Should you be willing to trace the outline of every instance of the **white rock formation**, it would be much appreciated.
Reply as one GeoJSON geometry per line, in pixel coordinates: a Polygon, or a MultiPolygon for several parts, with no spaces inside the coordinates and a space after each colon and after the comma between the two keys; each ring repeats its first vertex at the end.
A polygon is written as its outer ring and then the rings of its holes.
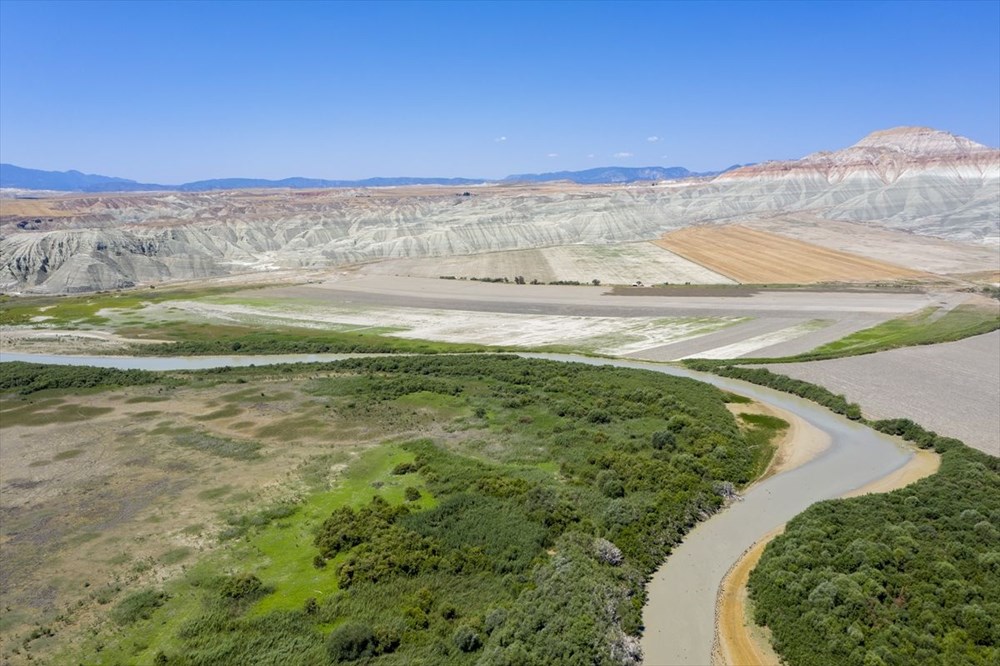
{"type": "Polygon", "coordinates": [[[403,188],[397,190],[241,191],[73,196],[49,202],[59,215],[19,214],[14,204],[0,202],[0,290],[59,293],[107,289],[159,281],[199,278],[253,270],[319,267],[389,258],[451,255],[578,244],[601,245],[656,238],[666,232],[692,224],[727,223],[799,213],[975,243],[1000,243],[1000,152],[955,135],[924,128],[899,128],[873,133],[850,148],[832,153],[818,153],[794,162],[771,162],[735,170],[710,181],[694,181],[685,186],[493,186],[473,189],[473,196],[460,196],[463,190],[403,188]]]}

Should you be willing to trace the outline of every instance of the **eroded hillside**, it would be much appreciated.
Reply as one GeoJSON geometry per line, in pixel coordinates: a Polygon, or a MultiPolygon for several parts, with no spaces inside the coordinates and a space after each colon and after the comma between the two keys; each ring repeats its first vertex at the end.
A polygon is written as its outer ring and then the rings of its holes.
{"type": "Polygon", "coordinates": [[[658,238],[665,233],[690,225],[755,221],[807,214],[813,219],[839,221],[993,247],[1000,241],[1000,152],[953,135],[922,128],[902,128],[873,134],[844,151],[816,154],[795,162],[774,162],[738,169],[714,179],[620,186],[500,185],[469,188],[416,187],[363,190],[231,191],[226,192],[72,195],[0,200],[0,288],[8,291],[77,292],[274,269],[309,269],[404,257],[439,257],[568,245],[605,245],[658,238]]]}

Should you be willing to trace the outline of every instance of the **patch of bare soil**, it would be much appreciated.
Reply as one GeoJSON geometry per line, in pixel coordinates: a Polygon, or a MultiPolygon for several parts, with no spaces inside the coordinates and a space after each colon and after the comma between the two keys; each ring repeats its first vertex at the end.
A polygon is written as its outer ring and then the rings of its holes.
{"type": "Polygon", "coordinates": [[[5,396],[0,407],[0,588],[3,592],[0,625],[3,663],[22,663],[28,653],[43,657],[47,643],[70,644],[134,586],[153,584],[176,574],[202,553],[218,546],[218,534],[228,527],[225,515],[239,515],[327,488],[351,453],[397,434],[406,436],[419,431],[439,433],[433,412],[386,403],[362,411],[303,391],[309,381],[298,379],[190,388],[139,387],[84,395],[5,396]],[[59,637],[45,637],[23,641],[42,625],[59,637]]]}

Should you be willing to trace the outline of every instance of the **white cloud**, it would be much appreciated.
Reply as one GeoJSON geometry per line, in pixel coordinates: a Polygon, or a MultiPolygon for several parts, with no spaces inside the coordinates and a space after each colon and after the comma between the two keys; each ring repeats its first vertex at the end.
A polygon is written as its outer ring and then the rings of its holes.
{"type": "Polygon", "coordinates": [[[622,151],[624,152],[618,152],[614,154],[613,153],[613,157],[618,158],[629,158],[634,156],[634,154],[630,152],[626,152],[622,151]]]}
{"type": "Polygon", "coordinates": [[[588,160],[589,159],[592,159],[596,157],[597,156],[593,153],[591,153],[587,155],[588,160]]]}
{"type": "Polygon", "coordinates": [[[655,143],[659,141],[660,141],[660,137],[653,135],[646,138],[647,141],[651,143],[655,143]]]}
{"type": "Polygon", "coordinates": [[[494,141],[498,143],[504,142],[508,141],[506,136],[499,136],[494,139],[494,141]]]}
{"type": "Polygon", "coordinates": [[[549,158],[555,158],[559,156],[559,155],[560,154],[552,152],[554,153],[548,153],[547,156],[549,158]]]}

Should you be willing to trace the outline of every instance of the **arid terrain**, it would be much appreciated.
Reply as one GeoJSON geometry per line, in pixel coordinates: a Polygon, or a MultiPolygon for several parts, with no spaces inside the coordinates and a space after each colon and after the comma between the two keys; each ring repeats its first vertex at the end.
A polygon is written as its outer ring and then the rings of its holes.
{"type": "MultiPolygon", "coordinates": [[[[906,417],[993,455],[1000,455],[1000,348],[995,291],[1000,275],[1000,153],[946,133],[911,128],[874,134],[844,151],[737,169],[713,179],[605,186],[566,184],[113,194],[54,194],[0,199],[0,287],[4,292],[0,353],[54,354],[173,354],[405,353],[340,383],[300,365],[286,377],[244,368],[245,377],[159,378],[155,386],[5,394],[2,409],[2,632],[19,643],[2,647],[5,657],[24,664],[35,654],[60,657],[75,649],[153,659],[156,650],[177,651],[208,589],[248,565],[281,590],[254,611],[297,612],[320,588],[335,590],[340,570],[313,559],[315,525],[337,505],[342,474],[355,474],[345,487],[367,501],[373,491],[403,503],[401,482],[437,484],[445,477],[393,469],[415,461],[402,440],[428,436],[450,452],[466,447],[475,461],[494,456],[505,466],[507,446],[518,449],[555,488],[575,478],[573,468],[535,459],[540,432],[561,452],[565,404],[548,405],[549,392],[524,402],[523,391],[576,390],[554,369],[551,383],[520,385],[520,374],[499,373],[505,387],[481,405],[464,396],[477,382],[449,392],[419,368],[397,382],[380,379],[400,359],[492,365],[493,355],[455,355],[496,350],[617,357],[625,367],[643,361],[778,359],[826,351],[846,357],[762,366],[842,393],[870,418],[906,417]],[[107,619],[129,605],[132,590],[157,588],[172,611],[134,631],[107,619]],[[381,457],[377,466],[350,467],[367,451],[381,457]]],[[[629,433],[601,409],[613,408],[596,389],[576,414],[588,445],[604,452],[604,430],[624,442],[615,452],[652,441],[646,430],[629,433]]],[[[715,585],[742,548],[720,554],[712,543],[716,572],[704,579],[701,610],[710,613],[715,585]]],[[[746,546],[794,512],[768,524],[739,519],[732,516],[746,546]]],[[[607,633],[615,649],[638,655],[637,627],[607,633]]],[[[821,482],[864,469],[875,460],[859,445],[858,457],[821,482]]],[[[861,425],[832,419],[844,446],[867,432],[861,425]]],[[[769,419],[779,412],[736,404],[729,409],[741,419],[769,419]]],[[[631,511],[614,485],[594,491],[624,513],[631,511]]],[[[345,612],[348,594],[323,606],[332,619],[345,612]]],[[[423,650],[419,624],[410,624],[407,649],[423,650]]],[[[436,501],[421,484],[415,506],[430,510],[436,501]]],[[[625,392],[643,410],[662,398],[625,392]]],[[[615,474],[610,458],[605,469],[586,473],[603,482],[615,474]]],[[[697,454],[725,460],[712,439],[697,454]]],[[[808,426],[789,415],[789,437],[808,426]]],[[[455,619],[446,608],[433,621],[445,627],[455,619]]],[[[899,452],[883,439],[886,466],[899,452]]],[[[568,542],[540,552],[557,559],[568,542]]],[[[710,515],[704,511],[685,517],[688,526],[710,515]]],[[[486,608],[469,617],[478,632],[486,608]]],[[[690,614],[676,606],[660,619],[690,614]]],[[[779,448],[778,462],[797,454],[779,448]]]]}
{"type": "Polygon", "coordinates": [[[802,363],[777,364],[769,367],[772,371],[822,385],[864,406],[865,413],[872,418],[908,417],[943,434],[961,439],[971,446],[995,456],[1000,456],[1000,412],[1000,333],[995,332],[954,342],[892,350],[863,356],[802,363]]]}
{"type": "MultiPolygon", "coordinates": [[[[524,277],[541,281],[666,282],[716,283],[770,275],[734,268],[732,255],[720,265],[741,278],[726,277],[672,253],[659,254],[636,244],[696,225],[768,225],[770,243],[802,253],[804,248],[778,237],[786,236],[840,251],[859,240],[854,234],[873,232],[894,243],[892,257],[851,252],[883,262],[877,267],[857,259],[820,265],[837,269],[801,275],[806,280],[910,277],[911,273],[884,263],[918,272],[969,273],[996,270],[995,254],[1000,247],[1000,151],[943,132],[922,128],[901,128],[875,133],[843,151],[815,154],[794,162],[769,162],[727,172],[715,178],[621,185],[501,184],[462,188],[430,187],[306,190],[251,190],[83,195],[76,194],[0,199],[0,290],[49,293],[82,292],[283,269],[305,272],[392,259],[433,257],[438,266],[400,264],[392,273],[478,277],[524,277]],[[907,259],[910,235],[915,254],[924,257],[929,237],[948,243],[947,260],[926,266],[907,259]],[[541,253],[471,259],[467,265],[461,257],[516,250],[537,250],[541,253]],[[813,228],[819,219],[837,222],[821,234],[795,231],[799,224],[813,228]]],[[[806,264],[823,249],[813,248],[800,257],[806,264]]],[[[694,254],[705,259],[704,246],[694,254]]]]}

